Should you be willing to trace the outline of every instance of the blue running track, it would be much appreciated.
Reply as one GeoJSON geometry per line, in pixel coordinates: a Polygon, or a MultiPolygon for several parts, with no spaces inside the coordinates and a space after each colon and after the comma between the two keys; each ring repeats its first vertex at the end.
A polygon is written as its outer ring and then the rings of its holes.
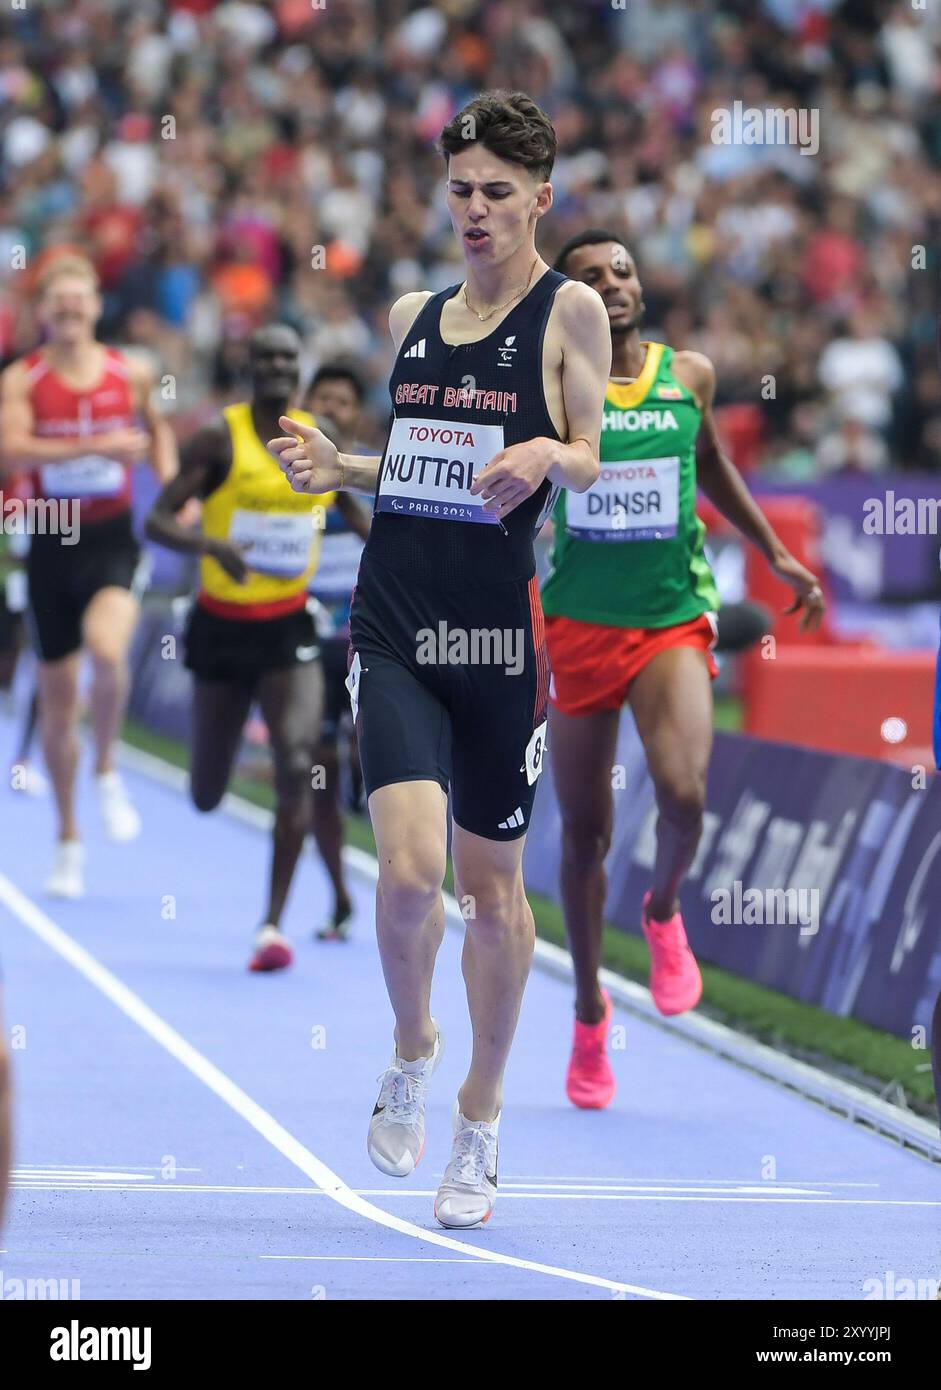
{"type": "MultiPolygon", "coordinates": [[[[598,1299],[624,1298],[861,1299],[866,1279],[938,1279],[939,1173],[928,1162],[631,1015],[616,1015],[618,1096],[608,1112],[578,1112],[562,1090],[571,1030],[571,989],[537,968],[531,978],[508,1074],[500,1156],[500,1198],[487,1228],[447,1234],[433,1221],[432,1198],[449,1149],[451,1107],[470,1049],[456,930],[447,931],[438,964],[433,1008],[447,1039],[447,1053],[431,1087],[426,1157],[415,1175],[399,1184],[370,1166],[365,1131],[391,1045],[392,1022],[374,942],[371,880],[354,872],[356,922],[348,945],[312,941],[330,906],[324,878],[312,854],[305,854],[284,926],[297,945],[296,967],[278,975],[252,976],[245,968],[267,872],[268,842],[262,830],[225,813],[199,817],[178,789],[135,771],[126,776],[145,823],[143,837],[127,847],[106,842],[99,826],[85,761],[80,806],[87,846],[87,897],[80,903],[51,902],[41,894],[51,848],[51,805],[0,792],[0,935],[6,1033],[13,1040],[16,1093],[15,1189],[0,1252],[2,1278],[79,1280],[81,1298],[191,1299],[598,1299]]],[[[12,730],[0,725],[6,753],[12,730]]]]}

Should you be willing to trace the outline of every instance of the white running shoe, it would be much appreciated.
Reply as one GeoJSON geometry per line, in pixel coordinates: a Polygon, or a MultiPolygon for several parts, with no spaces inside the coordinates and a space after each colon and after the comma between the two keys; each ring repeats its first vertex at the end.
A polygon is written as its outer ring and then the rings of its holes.
{"type": "Polygon", "coordinates": [[[443,1038],[436,1025],[435,1047],[431,1056],[405,1062],[395,1051],[391,1063],[380,1079],[381,1085],[380,1093],[370,1121],[367,1144],[368,1152],[373,1164],[388,1176],[401,1177],[409,1175],[420,1161],[425,1145],[425,1106],[427,1086],[442,1057],[444,1048],[443,1038]]]}
{"type": "Polygon", "coordinates": [[[45,891],[47,895],[59,898],[76,899],[83,897],[85,891],[83,873],[83,867],[85,854],[84,847],[79,840],[58,841],[53,867],[45,882],[45,891]]]}
{"type": "Polygon", "coordinates": [[[112,840],[126,842],[137,838],[141,830],[141,822],[138,814],[129,799],[121,777],[116,771],[97,775],[96,781],[101,813],[107,835],[112,840]]]}
{"type": "Polygon", "coordinates": [[[497,1194],[497,1167],[499,1115],[492,1121],[471,1121],[465,1118],[456,1101],[453,1116],[454,1134],[451,1157],[438,1190],[434,1210],[437,1221],[446,1228],[467,1228],[487,1221],[492,1213],[497,1194]]]}

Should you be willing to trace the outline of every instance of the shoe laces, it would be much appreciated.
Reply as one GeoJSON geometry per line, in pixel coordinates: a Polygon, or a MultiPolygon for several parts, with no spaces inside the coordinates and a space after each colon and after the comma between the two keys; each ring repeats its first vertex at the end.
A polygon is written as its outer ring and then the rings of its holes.
{"type": "Polygon", "coordinates": [[[455,1147],[444,1176],[445,1181],[476,1189],[480,1187],[488,1168],[492,1166],[491,1156],[495,1151],[496,1143],[495,1136],[475,1127],[469,1126],[461,1129],[455,1139],[455,1147]]]}
{"type": "Polygon", "coordinates": [[[378,1079],[382,1084],[382,1095],[384,1099],[384,1107],[383,1118],[386,1123],[405,1124],[413,1124],[417,1117],[416,1113],[423,1097],[425,1078],[396,1068],[391,1068],[378,1079]]]}

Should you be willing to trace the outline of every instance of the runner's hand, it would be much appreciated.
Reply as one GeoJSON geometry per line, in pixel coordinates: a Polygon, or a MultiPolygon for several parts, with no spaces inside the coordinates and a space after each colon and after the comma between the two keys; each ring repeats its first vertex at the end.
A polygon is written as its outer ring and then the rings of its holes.
{"type": "Polygon", "coordinates": [[[552,465],[551,455],[547,446],[548,440],[537,438],[502,449],[476,477],[469,490],[472,495],[484,494],[487,499],[483,509],[496,514],[499,520],[537,491],[552,465]]]}
{"type": "Polygon", "coordinates": [[[96,452],[106,457],[115,459],[121,462],[139,462],[148,458],[152,451],[152,438],[148,431],[135,427],[113,430],[97,436],[92,436],[91,444],[96,452]]]}
{"type": "Polygon", "coordinates": [[[783,611],[787,616],[803,610],[800,626],[801,631],[815,631],[819,626],[825,613],[825,603],[821,586],[816,576],[804,567],[792,555],[786,555],[772,564],[772,568],[777,575],[795,591],[795,599],[791,606],[783,611]]]}
{"type": "Polygon", "coordinates": [[[243,557],[243,553],[248,547],[241,547],[229,541],[212,538],[207,540],[205,548],[205,553],[219,564],[226,574],[237,583],[243,584],[247,581],[250,570],[243,557]]]}
{"type": "Polygon", "coordinates": [[[339,486],[341,475],[338,450],[322,431],[285,415],[279,418],[279,425],[291,434],[268,441],[267,448],[278,460],[293,490],[300,493],[322,494],[333,490],[339,486]]]}

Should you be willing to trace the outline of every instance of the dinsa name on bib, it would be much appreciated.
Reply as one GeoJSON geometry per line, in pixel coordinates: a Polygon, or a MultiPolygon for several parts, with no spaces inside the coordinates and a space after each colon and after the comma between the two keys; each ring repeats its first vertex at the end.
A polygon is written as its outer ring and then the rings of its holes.
{"type": "Polygon", "coordinates": [[[504,447],[504,427],[495,425],[456,425],[437,419],[404,418],[395,420],[381,465],[377,510],[406,516],[498,524],[496,515],[483,510],[485,497],[470,494],[469,489],[475,478],[504,447]]]}
{"type": "Polygon", "coordinates": [[[249,568],[261,574],[284,579],[301,577],[310,565],[314,540],[314,513],[253,512],[244,510],[235,510],[229,530],[229,540],[242,549],[243,558],[249,568]]]}
{"type": "Polygon", "coordinates": [[[586,492],[566,494],[566,527],[576,538],[604,542],[668,539],[675,536],[678,522],[680,458],[675,457],[602,463],[600,477],[586,492]]]}

